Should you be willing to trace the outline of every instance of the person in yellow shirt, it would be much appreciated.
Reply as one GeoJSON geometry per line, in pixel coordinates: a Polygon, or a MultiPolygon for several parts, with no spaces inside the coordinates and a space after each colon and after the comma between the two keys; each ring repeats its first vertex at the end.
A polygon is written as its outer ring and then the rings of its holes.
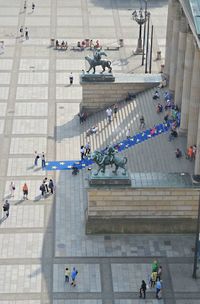
{"type": "Polygon", "coordinates": [[[151,288],[154,287],[157,279],[157,272],[153,271],[155,272],[152,272],[150,281],[151,283],[151,288]]]}
{"type": "Polygon", "coordinates": [[[68,267],[66,267],[65,270],[65,282],[68,283],[69,283],[70,273],[71,273],[68,267]]]}

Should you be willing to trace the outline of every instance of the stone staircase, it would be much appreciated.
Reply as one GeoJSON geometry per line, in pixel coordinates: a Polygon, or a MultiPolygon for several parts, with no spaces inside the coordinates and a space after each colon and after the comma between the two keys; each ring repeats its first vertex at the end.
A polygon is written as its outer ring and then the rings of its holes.
{"type": "MultiPolygon", "coordinates": [[[[114,115],[112,121],[109,125],[106,119],[106,109],[98,112],[88,117],[88,118],[81,126],[81,130],[80,145],[84,144],[89,141],[93,151],[105,148],[107,145],[119,142],[125,138],[126,131],[129,127],[132,135],[140,132],[139,125],[139,118],[141,114],[144,115],[146,124],[145,129],[150,128],[154,126],[154,124],[162,123],[165,113],[156,114],[156,106],[158,102],[153,100],[152,97],[154,89],[150,89],[138,94],[136,98],[128,102],[124,101],[118,103],[119,108],[115,119],[114,115]],[[94,125],[98,125],[98,132],[88,137],[86,135],[86,131],[94,125]]],[[[135,146],[123,152],[121,154],[128,157],[128,165],[130,172],[180,172],[184,172],[193,173],[193,163],[184,158],[180,159],[175,158],[175,153],[176,148],[180,148],[182,151],[186,151],[186,140],[184,137],[180,137],[169,143],[167,134],[163,134],[135,146]]],[[[164,100],[161,98],[159,102],[164,105],[164,100]]],[[[160,90],[160,95],[163,95],[164,89],[160,90]]]]}

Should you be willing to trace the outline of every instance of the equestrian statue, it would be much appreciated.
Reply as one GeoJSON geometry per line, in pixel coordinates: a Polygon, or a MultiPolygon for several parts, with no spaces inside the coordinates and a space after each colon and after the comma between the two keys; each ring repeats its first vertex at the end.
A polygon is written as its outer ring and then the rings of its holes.
{"type": "Polygon", "coordinates": [[[126,157],[122,158],[118,157],[115,155],[118,151],[112,146],[110,146],[103,152],[97,151],[97,150],[92,153],[91,157],[94,162],[99,166],[96,174],[94,175],[98,175],[100,171],[105,174],[105,170],[106,166],[111,165],[111,168],[114,163],[115,167],[115,170],[113,171],[112,172],[117,175],[117,171],[119,167],[120,168],[124,169],[123,173],[121,174],[126,175],[126,170],[125,166],[127,162],[127,158],[126,157]]]}
{"type": "Polygon", "coordinates": [[[111,61],[106,59],[103,59],[101,58],[102,56],[103,55],[107,57],[107,55],[103,50],[99,49],[97,49],[93,54],[93,58],[89,56],[86,56],[85,58],[88,62],[90,66],[87,72],[88,74],[93,67],[93,75],[96,71],[96,66],[101,66],[103,70],[102,70],[101,74],[102,73],[105,71],[105,68],[108,68],[110,74],[112,72],[111,61]]]}

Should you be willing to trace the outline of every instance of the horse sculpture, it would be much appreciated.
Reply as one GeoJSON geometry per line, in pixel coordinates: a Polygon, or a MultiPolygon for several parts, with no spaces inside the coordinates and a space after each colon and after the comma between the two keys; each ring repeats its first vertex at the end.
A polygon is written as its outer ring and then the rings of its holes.
{"type": "Polygon", "coordinates": [[[115,170],[113,171],[112,172],[117,175],[117,171],[119,167],[120,168],[124,169],[124,172],[121,174],[125,175],[126,174],[126,170],[125,165],[127,163],[127,159],[126,157],[122,158],[115,156],[116,151],[113,147],[109,147],[107,151],[108,152],[102,153],[104,152],[94,151],[91,156],[91,157],[94,161],[99,167],[96,174],[94,175],[98,175],[101,169],[102,174],[103,173],[105,173],[105,170],[106,166],[111,165],[111,167],[114,163],[115,167],[115,170]]]}
{"type": "Polygon", "coordinates": [[[110,61],[106,59],[95,60],[95,59],[89,56],[86,56],[85,58],[88,62],[90,66],[87,72],[88,72],[88,74],[93,67],[93,75],[96,71],[95,67],[97,66],[101,66],[103,70],[102,70],[101,74],[102,73],[106,70],[104,69],[107,68],[109,69],[109,73],[111,73],[112,72],[111,61],[110,61]]]}

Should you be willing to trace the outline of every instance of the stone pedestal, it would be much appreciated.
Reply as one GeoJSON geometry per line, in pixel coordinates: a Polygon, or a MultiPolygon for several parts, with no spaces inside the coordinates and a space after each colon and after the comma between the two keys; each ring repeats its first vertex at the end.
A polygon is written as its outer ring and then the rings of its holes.
{"type": "Polygon", "coordinates": [[[92,174],[89,179],[89,185],[92,186],[130,186],[131,184],[131,180],[129,175],[127,172],[124,176],[122,172],[118,172],[118,174],[117,175],[112,172],[113,171],[108,170],[107,169],[106,174],[104,174],[100,172],[99,173],[98,175],[92,174]]]}

